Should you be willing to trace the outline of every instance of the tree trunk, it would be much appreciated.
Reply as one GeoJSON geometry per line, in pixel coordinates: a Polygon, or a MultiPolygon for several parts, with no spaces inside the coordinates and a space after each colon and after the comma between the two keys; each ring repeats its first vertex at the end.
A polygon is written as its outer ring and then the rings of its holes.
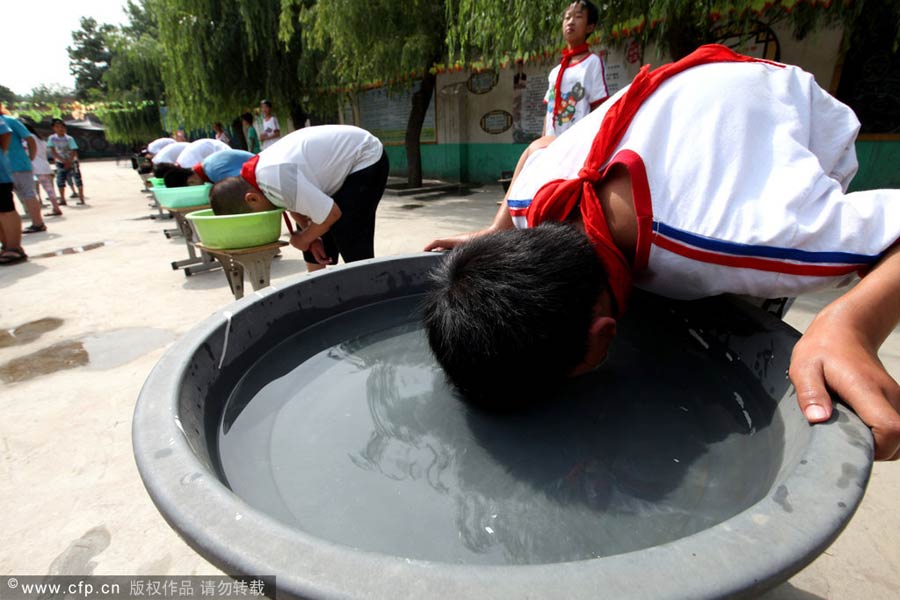
{"type": "Polygon", "coordinates": [[[436,82],[436,75],[427,71],[421,82],[420,88],[412,95],[412,106],[406,130],[405,142],[408,170],[408,186],[413,188],[422,186],[422,171],[420,147],[420,137],[426,113],[432,98],[436,82]]]}
{"type": "Polygon", "coordinates": [[[309,116],[303,109],[299,102],[293,102],[289,104],[289,110],[292,122],[295,129],[300,129],[304,127],[307,119],[309,116]]]}
{"type": "Polygon", "coordinates": [[[235,147],[239,149],[248,149],[248,143],[244,132],[242,119],[239,116],[231,121],[231,128],[237,139],[233,140],[232,147],[235,147]],[[238,142],[236,147],[233,142],[238,142]]]}

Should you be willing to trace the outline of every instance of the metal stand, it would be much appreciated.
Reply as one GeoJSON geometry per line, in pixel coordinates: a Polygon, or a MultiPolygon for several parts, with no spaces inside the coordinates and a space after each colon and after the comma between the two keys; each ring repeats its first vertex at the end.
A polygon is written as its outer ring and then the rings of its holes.
{"type": "Polygon", "coordinates": [[[244,294],[243,282],[245,270],[254,291],[268,286],[270,282],[271,265],[273,260],[279,253],[281,247],[287,245],[287,242],[279,240],[270,244],[255,247],[239,249],[213,249],[204,247],[201,243],[194,243],[201,253],[211,255],[221,263],[235,299],[241,299],[244,294]]]}
{"type": "MultiPolygon", "coordinates": [[[[184,267],[184,273],[186,277],[215,268],[219,266],[211,255],[201,249],[198,256],[197,250],[199,246],[195,246],[193,228],[185,216],[189,213],[208,208],[208,204],[189,207],[167,209],[176,221],[180,234],[184,239],[188,252],[189,258],[171,263],[173,271],[184,267]]],[[[168,233],[165,237],[171,237],[168,233]]]]}

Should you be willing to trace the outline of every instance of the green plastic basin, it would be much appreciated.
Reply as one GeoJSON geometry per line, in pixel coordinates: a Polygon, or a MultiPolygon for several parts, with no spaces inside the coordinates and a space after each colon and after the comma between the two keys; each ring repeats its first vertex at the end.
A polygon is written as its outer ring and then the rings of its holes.
{"type": "Polygon", "coordinates": [[[161,206],[165,208],[183,208],[197,206],[201,206],[209,204],[209,191],[213,185],[206,183],[199,186],[189,186],[174,188],[168,188],[154,189],[153,192],[161,206]]]}
{"type": "Polygon", "coordinates": [[[149,181],[151,185],[155,188],[164,188],[165,186],[164,182],[164,178],[160,178],[152,177],[147,180],[148,181],[149,181]]]}
{"type": "Polygon", "coordinates": [[[283,209],[261,212],[230,215],[214,215],[212,208],[191,213],[185,216],[193,225],[202,244],[208,248],[217,249],[238,249],[264,245],[277,241],[281,234],[281,216],[283,209]]]}

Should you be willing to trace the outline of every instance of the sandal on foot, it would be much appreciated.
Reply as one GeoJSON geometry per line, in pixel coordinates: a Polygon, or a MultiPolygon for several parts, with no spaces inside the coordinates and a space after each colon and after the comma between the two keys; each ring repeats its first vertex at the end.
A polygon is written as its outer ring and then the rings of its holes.
{"type": "Polygon", "coordinates": [[[22,249],[5,249],[0,255],[0,266],[10,265],[25,261],[28,257],[22,249]]]}
{"type": "Polygon", "coordinates": [[[32,233],[43,232],[47,230],[45,223],[39,226],[33,224],[23,229],[23,233],[26,234],[32,233]]]}
{"type": "Polygon", "coordinates": [[[67,206],[67,201],[63,199],[64,200],[59,200],[59,205],[63,206],[67,206]]]}
{"type": "Polygon", "coordinates": [[[47,212],[49,213],[44,213],[44,216],[61,216],[63,213],[59,210],[55,210],[57,211],[47,212]]]}

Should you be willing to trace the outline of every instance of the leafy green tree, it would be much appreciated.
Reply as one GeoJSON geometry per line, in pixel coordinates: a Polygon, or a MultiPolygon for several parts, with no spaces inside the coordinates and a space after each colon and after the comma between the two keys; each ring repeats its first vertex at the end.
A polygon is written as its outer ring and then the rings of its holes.
{"type": "Polygon", "coordinates": [[[294,39],[299,34],[302,47],[317,49],[324,56],[319,86],[326,87],[332,83],[357,89],[367,84],[382,84],[400,88],[420,82],[418,90],[413,94],[405,141],[408,167],[408,184],[414,187],[421,186],[422,174],[419,140],[426,112],[433,96],[436,80],[433,68],[442,61],[446,52],[446,9],[443,0],[369,0],[363,3],[356,0],[330,0],[313,3],[306,0],[284,0],[281,40],[294,39]]]}
{"type": "Polygon", "coordinates": [[[57,104],[71,101],[74,95],[74,91],[59,84],[40,84],[32,89],[30,96],[28,98],[31,104],[38,105],[44,105],[57,104]]]}
{"type": "Polygon", "coordinates": [[[107,35],[107,40],[110,53],[110,65],[103,78],[111,99],[121,101],[132,102],[161,101],[164,97],[164,89],[162,77],[163,50],[158,38],[158,32],[152,3],[148,0],[133,1],[129,0],[124,9],[129,22],[107,35]]]}
{"type": "Polygon", "coordinates": [[[93,17],[82,17],[80,21],[81,29],[72,32],[73,45],[67,47],[70,64],[70,72],[75,78],[75,93],[78,98],[84,100],[99,99],[106,91],[106,85],[103,79],[103,75],[109,67],[110,53],[107,43],[108,36],[115,31],[115,27],[108,24],[99,25],[93,17]]]}
{"type": "MultiPolygon", "coordinates": [[[[852,26],[867,0],[850,1],[796,0],[738,0],[730,2],[711,0],[607,0],[595,3],[600,9],[600,17],[595,38],[613,44],[636,38],[643,48],[655,43],[661,51],[676,59],[684,56],[700,45],[718,40],[725,34],[772,26],[782,22],[790,23],[795,37],[802,39],[809,32],[828,25],[852,26]]],[[[512,57],[529,58],[535,54],[558,50],[563,44],[559,26],[566,1],[538,0],[447,0],[448,42],[452,57],[467,61],[479,59],[496,66],[512,57]]]]}
{"type": "Polygon", "coordinates": [[[281,0],[158,0],[154,3],[159,31],[159,39],[165,59],[162,63],[162,79],[165,86],[167,104],[187,127],[205,127],[227,115],[237,115],[258,104],[263,97],[274,101],[276,112],[288,109],[295,123],[302,124],[306,117],[301,107],[306,83],[300,68],[302,50],[296,40],[280,41],[276,34],[281,16],[281,0]]]}
{"type": "Polygon", "coordinates": [[[4,105],[8,105],[16,102],[18,97],[11,89],[6,87],[7,86],[0,85],[0,100],[4,105]]]}

